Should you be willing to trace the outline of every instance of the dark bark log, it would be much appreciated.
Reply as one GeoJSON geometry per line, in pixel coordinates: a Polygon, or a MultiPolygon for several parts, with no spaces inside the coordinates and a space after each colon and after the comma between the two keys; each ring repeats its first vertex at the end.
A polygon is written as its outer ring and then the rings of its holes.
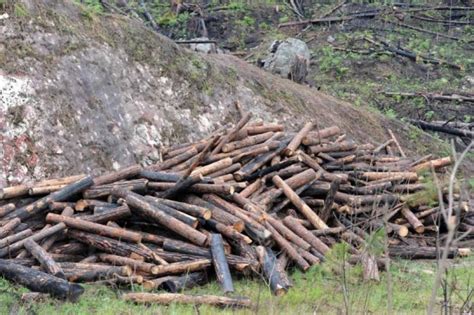
{"type": "Polygon", "coordinates": [[[9,262],[0,259],[0,274],[8,280],[22,285],[35,292],[48,293],[53,296],[62,299],[66,299],[72,301],[77,301],[79,297],[85,290],[80,285],[67,283],[67,281],[50,275],[46,273],[9,262]]]}
{"type": "Polygon", "coordinates": [[[89,215],[79,217],[80,219],[88,221],[102,224],[111,221],[117,221],[128,217],[132,214],[127,204],[125,204],[118,207],[111,209],[111,210],[104,213],[89,215]]]}
{"type": "Polygon", "coordinates": [[[117,182],[110,184],[98,186],[94,186],[84,191],[83,196],[85,198],[90,199],[102,197],[110,195],[114,189],[121,189],[138,192],[141,192],[146,190],[148,184],[148,180],[144,179],[138,179],[134,180],[117,182]]]}
{"type": "Polygon", "coordinates": [[[204,245],[207,240],[207,236],[182,222],[168,215],[149,203],[141,196],[132,192],[120,191],[122,192],[116,192],[116,195],[126,199],[127,204],[132,207],[137,214],[147,219],[150,219],[155,221],[166,227],[181,236],[200,246],[204,245]]]}
{"type": "Polygon", "coordinates": [[[243,221],[230,213],[227,212],[207,201],[196,196],[192,195],[187,195],[184,199],[186,202],[192,204],[209,209],[210,209],[212,213],[211,218],[225,225],[231,226],[238,232],[243,232],[245,225],[243,221]]]}
{"type": "Polygon", "coordinates": [[[88,245],[110,254],[128,257],[133,254],[140,256],[148,260],[153,261],[157,260],[154,253],[149,249],[141,245],[123,242],[110,238],[76,230],[68,230],[68,236],[80,242],[88,245]]]}
{"type": "Polygon", "coordinates": [[[208,220],[200,220],[202,226],[208,229],[210,229],[220,233],[226,237],[228,239],[230,239],[238,241],[242,241],[248,244],[252,243],[252,240],[248,237],[247,236],[236,231],[233,227],[227,226],[214,220],[210,219],[208,220]]]}
{"type": "Polygon", "coordinates": [[[4,248],[0,249],[0,257],[4,257],[7,255],[12,255],[23,248],[24,244],[26,240],[31,239],[37,242],[45,238],[55,234],[66,229],[66,225],[63,223],[59,223],[54,225],[32,235],[27,238],[20,240],[15,243],[4,248]]]}
{"type": "Polygon", "coordinates": [[[330,218],[331,212],[334,202],[335,196],[338,190],[339,190],[340,182],[339,180],[336,180],[331,183],[328,193],[324,202],[324,205],[322,210],[320,213],[320,217],[325,223],[330,218]]]}
{"type": "Polygon", "coordinates": [[[295,246],[293,246],[275,229],[269,224],[267,224],[267,226],[276,242],[288,255],[298,266],[298,267],[304,271],[306,271],[310,266],[306,260],[299,254],[295,248],[295,246]]]}
{"type": "Polygon", "coordinates": [[[212,259],[214,267],[218,281],[221,285],[222,291],[226,294],[234,291],[232,279],[226,257],[224,249],[222,236],[219,234],[211,234],[211,238],[210,245],[212,255],[212,259]]]}
{"type": "Polygon", "coordinates": [[[235,179],[240,181],[249,176],[258,169],[262,166],[268,162],[275,156],[280,154],[285,148],[288,144],[290,140],[286,139],[280,141],[280,145],[276,149],[265,154],[259,156],[254,159],[246,164],[238,171],[234,175],[235,179]]]}
{"type": "MultiPolygon", "coordinates": [[[[221,194],[225,195],[234,193],[234,190],[241,185],[218,184],[202,184],[194,184],[186,188],[185,190],[194,193],[214,193],[221,194]]],[[[148,184],[148,187],[153,190],[159,190],[157,191],[166,190],[175,187],[175,184],[171,183],[162,183],[154,182],[148,184]]],[[[163,195],[158,196],[163,198],[163,195]]]]}
{"type": "Polygon", "coordinates": [[[41,266],[50,274],[56,277],[65,279],[64,273],[60,266],[56,263],[49,253],[47,252],[39,245],[38,245],[34,240],[30,239],[25,242],[24,246],[33,257],[40,262],[41,266]]]}
{"type": "Polygon", "coordinates": [[[108,184],[111,183],[126,179],[137,176],[140,172],[141,170],[141,166],[139,165],[133,165],[121,169],[117,171],[110,172],[94,178],[94,184],[95,186],[108,184]]]}
{"type": "MultiPolygon", "coordinates": [[[[439,249],[436,247],[430,247],[412,246],[401,245],[397,246],[389,246],[389,253],[390,257],[397,257],[407,259],[436,259],[441,257],[443,249],[439,249]]],[[[448,252],[448,258],[453,258],[459,255],[459,252],[457,248],[451,248],[448,252]]]]}
{"type": "Polygon", "coordinates": [[[172,277],[164,282],[164,288],[168,291],[174,293],[180,292],[186,289],[190,289],[196,286],[201,285],[207,282],[207,276],[205,272],[196,272],[177,277],[172,277]]]}
{"type": "Polygon", "coordinates": [[[257,254],[264,273],[270,286],[272,293],[277,296],[282,296],[288,291],[288,287],[287,287],[282,275],[283,272],[278,268],[277,261],[275,256],[271,249],[260,246],[258,246],[256,250],[257,250],[257,254]]]}
{"type": "Polygon", "coordinates": [[[92,186],[93,182],[92,177],[88,176],[74,183],[68,185],[60,190],[38,200],[27,206],[19,208],[12,212],[7,215],[7,218],[13,218],[17,217],[24,220],[32,216],[41,212],[47,208],[49,203],[54,202],[60,201],[64,201],[77,194],[83,191],[92,186]]]}

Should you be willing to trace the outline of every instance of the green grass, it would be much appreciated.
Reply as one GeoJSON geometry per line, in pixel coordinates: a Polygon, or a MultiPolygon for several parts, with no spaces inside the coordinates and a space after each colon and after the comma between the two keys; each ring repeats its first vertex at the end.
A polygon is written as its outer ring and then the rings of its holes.
{"type": "MultiPolygon", "coordinates": [[[[249,314],[253,313],[264,314],[307,314],[315,312],[331,314],[345,312],[342,284],[342,273],[338,273],[336,268],[330,268],[331,262],[312,268],[308,273],[296,271],[291,275],[295,286],[283,297],[273,297],[264,282],[258,279],[240,279],[235,281],[236,295],[249,296],[257,305],[255,310],[244,310],[218,309],[207,306],[172,305],[168,306],[154,305],[138,305],[120,300],[120,293],[106,287],[87,285],[85,293],[77,304],[60,302],[52,299],[43,302],[25,303],[20,301],[20,294],[28,290],[10,284],[6,281],[0,279],[0,314],[6,314],[13,311],[19,314],[33,313],[38,314],[194,314],[249,314]]],[[[435,274],[435,262],[405,261],[393,261],[391,269],[393,311],[398,314],[425,314],[435,274]]],[[[355,266],[346,271],[348,304],[349,313],[367,313],[383,314],[388,312],[387,273],[383,272],[379,283],[361,281],[361,266],[355,266]]],[[[474,261],[472,257],[453,261],[448,276],[449,294],[454,313],[458,313],[460,308],[473,288],[474,272],[474,261]]],[[[214,283],[185,292],[192,294],[220,294],[218,284],[214,283]]],[[[141,291],[141,287],[135,287],[133,291],[141,291]]],[[[440,303],[442,295],[440,290],[438,297],[440,303]]]]}

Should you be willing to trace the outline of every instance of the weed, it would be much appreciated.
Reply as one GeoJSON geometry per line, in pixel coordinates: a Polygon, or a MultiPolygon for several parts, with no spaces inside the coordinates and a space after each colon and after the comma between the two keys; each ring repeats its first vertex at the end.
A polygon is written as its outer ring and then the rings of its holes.
{"type": "Polygon", "coordinates": [[[29,15],[28,11],[22,3],[15,3],[14,8],[14,13],[15,17],[19,18],[23,18],[28,16],[29,15]]]}

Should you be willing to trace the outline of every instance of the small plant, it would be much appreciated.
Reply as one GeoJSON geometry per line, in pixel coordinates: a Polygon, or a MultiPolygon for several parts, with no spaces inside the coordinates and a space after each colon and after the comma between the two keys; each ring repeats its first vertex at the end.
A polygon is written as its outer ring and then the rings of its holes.
{"type": "Polygon", "coordinates": [[[255,25],[256,22],[255,19],[251,17],[246,15],[239,21],[236,23],[238,24],[245,27],[250,27],[254,25],[255,25]]]}
{"type": "Polygon", "coordinates": [[[395,119],[397,118],[397,114],[395,110],[391,108],[388,109],[384,112],[387,117],[391,119],[395,119]]]}
{"type": "Polygon", "coordinates": [[[28,16],[28,12],[26,8],[25,8],[23,4],[19,3],[15,3],[14,8],[14,15],[19,18],[20,18],[28,16]]]}

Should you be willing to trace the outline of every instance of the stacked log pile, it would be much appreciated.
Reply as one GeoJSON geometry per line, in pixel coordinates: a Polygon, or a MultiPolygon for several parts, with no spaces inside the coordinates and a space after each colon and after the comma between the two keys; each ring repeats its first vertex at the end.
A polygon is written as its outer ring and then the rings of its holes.
{"type": "MultiPolygon", "coordinates": [[[[452,158],[407,157],[391,131],[389,140],[380,145],[358,144],[350,140],[336,125],[319,130],[314,123],[307,123],[296,133],[284,131],[284,125],[251,122],[251,115],[243,113],[241,120],[234,126],[196,142],[177,145],[167,148],[160,163],[145,167],[134,165],[96,177],[83,174],[26,185],[8,187],[0,190],[0,274],[35,291],[48,293],[59,298],[76,300],[83,291],[80,282],[94,282],[124,286],[138,284],[151,292],[162,288],[171,294],[138,293],[125,294],[124,298],[135,302],[180,303],[206,303],[214,305],[251,306],[251,301],[241,297],[230,297],[234,291],[232,279],[238,275],[262,275],[275,295],[284,295],[292,285],[286,270],[294,266],[304,271],[321,262],[331,247],[340,242],[346,243],[351,253],[348,263],[361,263],[365,268],[364,277],[377,280],[378,270],[389,257],[435,259],[439,254],[436,241],[442,239],[445,227],[440,204],[431,204],[429,184],[423,181],[423,172],[441,171],[452,163],[452,158]],[[383,228],[387,231],[389,247],[384,256],[376,257],[366,250],[366,241],[371,233],[383,228]],[[175,293],[208,282],[214,275],[225,296],[191,296],[175,293]]],[[[457,228],[467,239],[467,247],[474,233],[474,216],[465,203],[455,198],[457,228]]],[[[452,247],[451,257],[466,254],[469,249],[452,247]]]]}

